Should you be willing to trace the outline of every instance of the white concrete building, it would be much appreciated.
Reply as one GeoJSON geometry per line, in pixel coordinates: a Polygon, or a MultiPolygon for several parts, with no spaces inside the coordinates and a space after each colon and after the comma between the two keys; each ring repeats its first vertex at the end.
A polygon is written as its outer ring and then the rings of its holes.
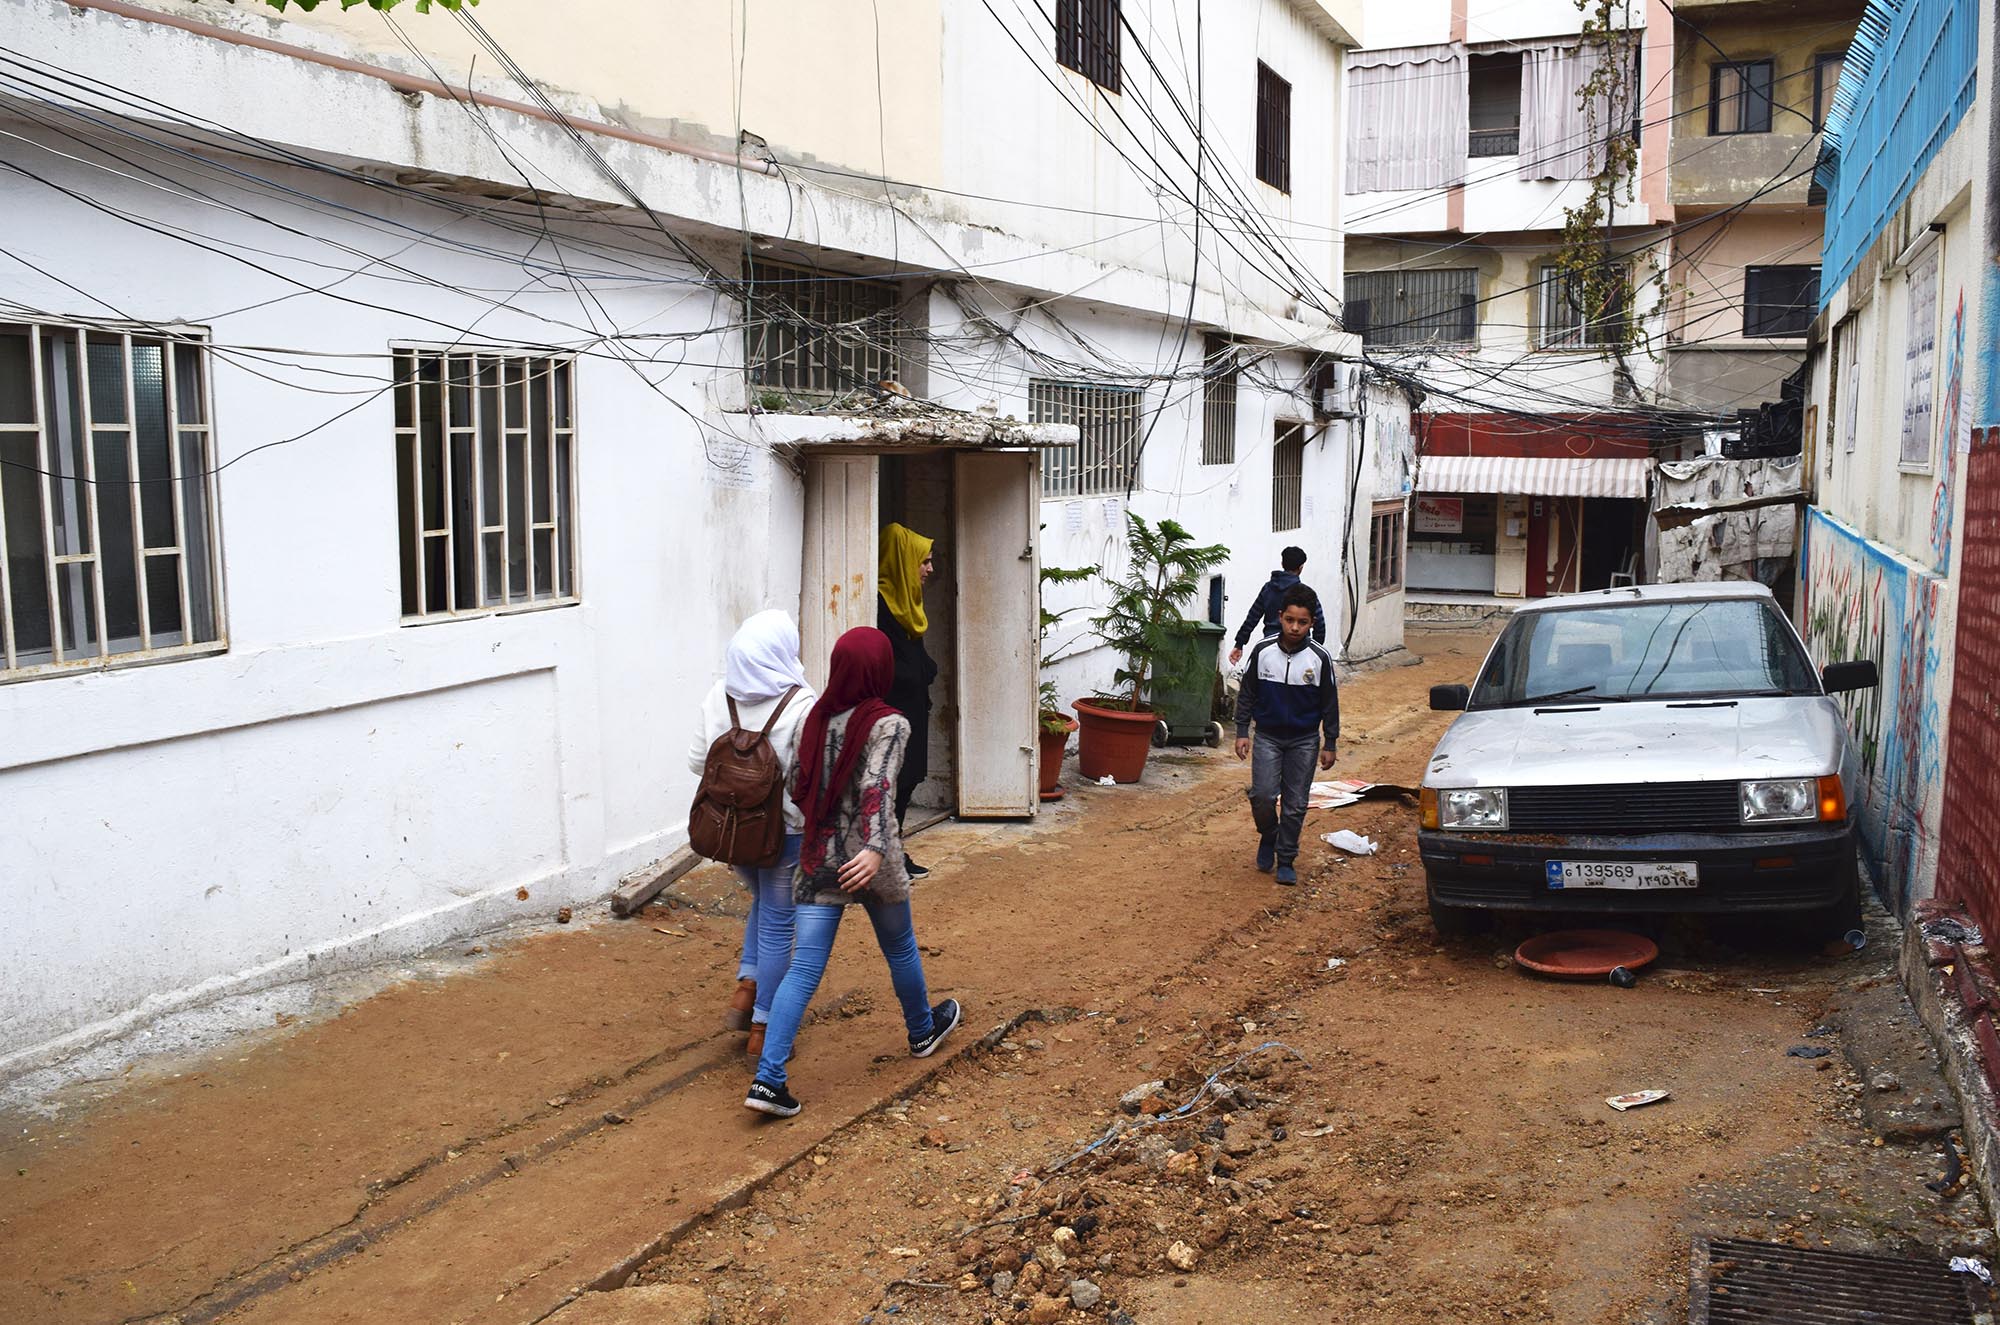
{"type": "Polygon", "coordinates": [[[1563,0],[1375,1],[1368,9],[1367,47],[1348,56],[1346,326],[1363,334],[1369,360],[1422,385],[1416,507],[1411,516],[1408,585],[1418,595],[1531,597],[1605,585],[1636,570],[1648,477],[1651,411],[1665,402],[1660,359],[1650,350],[1664,331],[1668,134],[1672,97],[1672,19],[1665,5],[1638,1],[1614,6],[1609,36],[1586,33],[1587,12],[1563,0]],[[1634,143],[1637,162],[1607,198],[1599,228],[1626,294],[1587,314],[1579,305],[1581,286],[1558,266],[1567,210],[1585,205],[1604,166],[1607,139],[1634,143]],[[1602,68],[1613,76],[1587,110],[1583,93],[1602,68]],[[1630,350],[1607,349],[1628,317],[1635,332],[1630,350]]]}
{"type": "MultiPolygon", "coordinates": [[[[267,11],[170,0],[0,0],[0,199],[9,221],[0,279],[0,644],[0,865],[10,920],[0,931],[0,1076],[218,995],[384,959],[593,898],[683,840],[688,727],[735,623],[766,605],[798,611],[815,668],[839,627],[874,622],[874,536],[892,518],[940,536],[930,647],[942,664],[928,800],[966,815],[1032,814],[1036,566],[1116,565],[1122,511],[1173,518],[1232,551],[1219,611],[1237,616],[1286,543],[1302,543],[1337,635],[1359,656],[1396,643],[1400,525],[1408,404],[1355,374],[1356,339],[1338,330],[1342,52],[1358,38],[1355,0],[1261,0],[1224,24],[1189,0],[1059,5],[1056,23],[1012,4],[884,0],[875,24],[798,6],[485,5],[473,16],[267,11]]],[[[1095,650],[1058,669],[1065,699],[1108,686],[1115,660],[1095,650]]]]}

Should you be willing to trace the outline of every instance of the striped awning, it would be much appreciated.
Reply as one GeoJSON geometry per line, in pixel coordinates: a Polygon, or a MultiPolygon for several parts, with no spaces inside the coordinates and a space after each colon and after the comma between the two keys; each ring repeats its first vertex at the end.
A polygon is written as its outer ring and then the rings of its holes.
{"type": "Polygon", "coordinates": [[[1425,456],[1420,459],[1416,479],[1417,490],[1426,493],[1464,493],[1645,499],[1652,461],[1646,457],[1560,458],[1492,456],[1425,456]]]}

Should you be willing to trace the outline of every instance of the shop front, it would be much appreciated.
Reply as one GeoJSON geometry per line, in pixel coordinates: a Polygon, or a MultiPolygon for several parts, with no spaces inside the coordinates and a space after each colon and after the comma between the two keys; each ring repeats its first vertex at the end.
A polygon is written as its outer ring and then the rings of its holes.
{"type": "Polygon", "coordinates": [[[1536,598],[1633,582],[1636,577],[1651,463],[1645,456],[1563,457],[1425,455],[1419,465],[1409,535],[1406,583],[1411,593],[1536,598]]]}

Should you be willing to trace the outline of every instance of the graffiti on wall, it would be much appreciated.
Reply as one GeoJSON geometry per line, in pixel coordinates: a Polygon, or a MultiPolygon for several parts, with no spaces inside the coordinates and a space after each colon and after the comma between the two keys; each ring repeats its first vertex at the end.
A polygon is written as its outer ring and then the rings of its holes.
{"type": "Polygon", "coordinates": [[[1838,696],[1861,756],[1863,785],[1852,794],[1867,857],[1888,903],[1900,909],[1905,906],[1925,852],[1935,846],[1937,826],[1928,808],[1942,777],[1942,714],[1939,701],[1941,579],[1815,508],[1808,509],[1800,614],[1807,642],[1819,663],[1864,659],[1875,661],[1881,676],[1881,687],[1838,696]]]}
{"type": "Polygon", "coordinates": [[[1938,483],[1933,500],[1932,523],[1933,571],[1939,575],[1949,574],[1954,524],[1954,481],[1959,455],[1969,447],[1969,417],[1962,414],[1964,363],[1965,299],[1960,290],[1947,336],[1944,387],[1939,412],[1939,452],[1941,459],[1938,483]],[[1961,445],[1961,436],[1967,438],[1967,444],[1961,445]]]}

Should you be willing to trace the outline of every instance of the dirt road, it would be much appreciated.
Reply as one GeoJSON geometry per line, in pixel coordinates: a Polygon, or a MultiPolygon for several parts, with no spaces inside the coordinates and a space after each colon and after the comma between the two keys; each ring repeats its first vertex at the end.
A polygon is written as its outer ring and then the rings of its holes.
{"type": "MultiPolygon", "coordinates": [[[[715,1021],[731,983],[739,892],[712,870],[694,874],[642,920],[553,929],[512,942],[451,978],[410,980],[325,1020],[307,1020],[203,1059],[142,1066],[121,1085],[7,1121],[0,1216],[0,1321],[678,1321],[663,1296],[717,1321],[1051,1320],[1184,1322],[1684,1320],[1688,1238],[1703,1231],[1868,1249],[1991,1250],[1977,1195],[1932,1192],[1952,1114],[1888,974],[1889,932],[1847,959],[1722,948],[1693,928],[1670,932],[1662,965],[1632,991],[1529,980],[1503,960],[1518,935],[1439,948],[1424,916],[1411,810],[1378,803],[1313,814],[1301,887],[1283,890],[1251,869],[1242,770],[1220,752],[1158,755],[1142,788],[1085,788],[1031,826],[951,825],[924,835],[918,923],[933,986],[966,1002],[969,1022],[952,1055],[916,1063],[900,1053],[900,1018],[862,924],[847,926],[793,1072],[804,1115],[772,1124],[739,1108],[749,1070],[715,1021]],[[1383,843],[1376,857],[1342,857],[1315,837],[1348,826],[1383,843]],[[1619,1115],[1602,1097],[1644,1086],[1671,1089],[1670,1102],[1619,1115]],[[1215,1072],[1228,1101],[1172,1115],[1215,1072]],[[1865,1088],[1886,1055],[1900,1074],[1893,1092],[1865,1088]],[[1149,1125],[1085,1154],[1115,1123],[1149,1125]]],[[[1468,678],[1485,636],[1443,631],[1411,637],[1421,664],[1376,670],[1346,686],[1340,775],[1412,782],[1446,718],[1422,707],[1430,683],[1468,678]]]]}

